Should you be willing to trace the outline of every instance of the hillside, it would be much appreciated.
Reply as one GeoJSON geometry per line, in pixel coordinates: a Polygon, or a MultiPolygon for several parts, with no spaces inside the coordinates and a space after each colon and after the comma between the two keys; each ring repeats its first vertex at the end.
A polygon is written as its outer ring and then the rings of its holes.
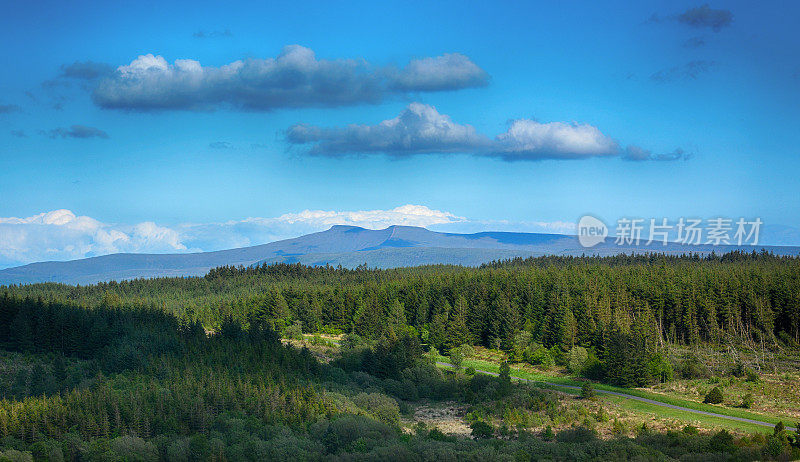
{"type": "MultiPolygon", "coordinates": [[[[606,255],[654,251],[675,254],[694,252],[702,254],[727,252],[740,248],[735,246],[687,246],[676,244],[651,247],[641,246],[615,246],[611,240],[590,249],[581,247],[574,235],[498,232],[483,232],[471,234],[444,233],[431,231],[420,227],[392,226],[379,230],[371,230],[358,227],[336,225],[325,231],[256,246],[211,252],[174,254],[115,254],[70,261],[36,263],[0,270],[0,285],[57,282],[71,284],[89,284],[105,281],[160,277],[202,276],[212,268],[222,266],[245,266],[264,263],[302,263],[308,265],[330,265],[351,268],[364,264],[370,267],[387,268],[433,264],[449,264],[473,266],[495,260],[522,257],[550,255],[606,255]]],[[[799,247],[766,247],[769,251],[781,255],[800,255],[799,247]]],[[[749,251],[753,247],[742,247],[749,251]]]]}

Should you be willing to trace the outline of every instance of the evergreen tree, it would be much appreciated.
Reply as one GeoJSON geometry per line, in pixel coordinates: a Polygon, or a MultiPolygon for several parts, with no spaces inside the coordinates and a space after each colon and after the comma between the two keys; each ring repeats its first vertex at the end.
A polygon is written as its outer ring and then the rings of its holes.
{"type": "Polygon", "coordinates": [[[459,296],[456,300],[454,305],[450,313],[447,331],[447,338],[445,342],[445,348],[448,350],[455,348],[463,344],[471,344],[472,341],[470,333],[466,323],[468,310],[468,305],[465,297],[459,296]]]}

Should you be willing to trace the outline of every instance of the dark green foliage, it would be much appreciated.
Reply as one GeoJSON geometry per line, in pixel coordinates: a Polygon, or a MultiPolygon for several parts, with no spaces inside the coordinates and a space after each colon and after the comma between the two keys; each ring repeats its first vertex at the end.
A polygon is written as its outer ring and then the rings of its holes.
{"type": "Polygon", "coordinates": [[[504,396],[508,394],[511,390],[511,386],[510,367],[508,362],[504,362],[500,365],[499,372],[499,383],[498,392],[500,396],[504,396]]]}
{"type": "Polygon", "coordinates": [[[490,424],[481,420],[478,420],[470,424],[470,427],[472,432],[472,436],[476,438],[489,438],[494,436],[495,431],[494,427],[490,424]]]}
{"type": "MultiPolygon", "coordinates": [[[[508,364],[502,364],[500,376],[444,374],[421,355],[428,345],[457,356],[463,342],[500,347],[515,359],[546,366],[558,362],[587,377],[631,386],[669,380],[673,371],[661,345],[667,342],[691,344],[748,335],[758,342],[776,337],[786,346],[799,337],[796,308],[800,299],[800,265],[797,259],[760,254],[736,253],[713,257],[683,256],[553,257],[497,263],[476,269],[439,266],[384,271],[283,265],[216,269],[203,278],[171,278],[107,283],[84,287],[47,284],[5,288],[0,298],[0,348],[10,351],[0,401],[0,459],[33,457],[37,460],[422,460],[745,460],[799,457],[795,435],[782,431],[766,439],[736,439],[725,431],[710,436],[689,432],[638,431],[636,438],[598,439],[592,430],[578,426],[556,433],[548,424],[538,437],[523,430],[550,422],[568,410],[555,393],[511,382],[508,364]],[[455,400],[470,406],[468,417],[475,439],[446,435],[435,429],[404,436],[397,427],[401,412],[410,413],[410,402],[420,400],[455,400]],[[295,336],[304,332],[344,332],[341,357],[329,364],[319,363],[309,351],[281,345],[278,333],[295,336]]],[[[707,374],[693,357],[678,364],[676,374],[695,377],[707,374]]],[[[588,398],[594,391],[588,381],[581,393],[588,398]]]]}
{"type": "Polygon", "coordinates": [[[591,399],[589,400],[595,399],[597,394],[591,382],[585,380],[582,385],[580,394],[581,398],[586,399],[591,399]]]}
{"type": "MultiPolygon", "coordinates": [[[[513,352],[516,335],[523,329],[547,349],[557,345],[566,352],[574,346],[593,347],[600,360],[611,332],[628,333],[639,317],[652,339],[690,344],[702,341],[714,342],[747,333],[755,339],[800,341],[800,317],[796,312],[800,295],[800,258],[736,252],[723,255],[697,256],[648,255],[604,257],[545,257],[494,263],[478,269],[438,266],[388,270],[348,269],[282,264],[252,268],[217,268],[203,278],[168,278],[105,283],[83,287],[43,284],[5,288],[18,297],[41,297],[46,300],[70,300],[86,305],[113,309],[133,305],[164,310],[190,322],[199,321],[215,331],[229,318],[245,324],[252,315],[262,319],[278,332],[298,320],[307,332],[329,327],[375,339],[401,325],[412,325],[420,332],[429,331],[428,342],[446,354],[448,349],[469,341],[513,352]]],[[[14,307],[0,313],[0,322],[16,323],[8,347],[26,351],[40,320],[27,316],[17,316],[19,310],[14,307]]],[[[46,343],[63,337],[50,330],[43,338],[46,343]]],[[[66,340],[80,346],[80,336],[66,340]]],[[[59,310],[53,310],[45,318],[56,316],[59,310]]]]}
{"type": "Polygon", "coordinates": [[[703,402],[710,404],[721,404],[724,399],[722,390],[719,386],[715,386],[708,392],[704,398],[703,402]]]}

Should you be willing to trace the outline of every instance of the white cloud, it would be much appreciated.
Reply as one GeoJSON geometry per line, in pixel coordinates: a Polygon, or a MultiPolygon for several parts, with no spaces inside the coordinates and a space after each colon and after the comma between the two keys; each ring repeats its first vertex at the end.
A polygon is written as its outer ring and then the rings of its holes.
{"type": "Polygon", "coordinates": [[[576,159],[600,156],[613,156],[619,154],[619,146],[614,140],[605,135],[597,128],[588,124],[584,124],[557,122],[543,123],[526,119],[520,119],[512,122],[508,130],[497,137],[497,144],[496,155],[508,160],[569,159],[576,159]]]}
{"type": "Polygon", "coordinates": [[[488,74],[466,56],[458,53],[412,60],[405,69],[401,70],[395,77],[393,86],[398,89],[406,91],[439,91],[484,86],[488,84],[488,74]]]}
{"type": "Polygon", "coordinates": [[[454,123],[448,115],[441,114],[432,106],[416,102],[410,104],[398,117],[383,121],[376,125],[352,125],[342,128],[330,129],[300,124],[291,127],[287,132],[287,142],[297,145],[310,144],[308,153],[313,155],[342,156],[349,154],[364,154],[381,153],[399,156],[419,154],[464,153],[484,156],[499,157],[506,160],[578,159],[600,156],[614,156],[619,154],[620,149],[617,143],[593,125],[561,122],[541,123],[533,120],[523,119],[513,121],[507,131],[499,135],[493,140],[477,132],[472,126],[454,123]]]}
{"type": "Polygon", "coordinates": [[[132,226],[109,225],[87,216],[77,216],[71,211],[61,209],[24,218],[11,217],[7,218],[0,217],[0,267],[39,261],[75,259],[120,252],[178,252],[188,250],[181,242],[178,232],[169,228],[161,227],[149,221],[132,226]]]}
{"type": "Polygon", "coordinates": [[[410,204],[387,210],[337,211],[307,210],[271,218],[250,218],[222,223],[186,223],[166,228],[150,221],[132,225],[108,224],[87,216],[79,216],[68,210],[56,210],[24,218],[0,217],[0,267],[14,266],[38,261],[67,260],[124,252],[139,253],[177,253],[191,251],[208,251],[262,244],[327,229],[333,225],[351,225],[374,229],[381,229],[391,225],[428,226],[447,223],[454,223],[466,220],[448,212],[430,209],[424,206],[410,204]]]}
{"type": "Polygon", "coordinates": [[[370,153],[385,153],[399,156],[424,153],[438,153],[467,152],[485,148],[490,144],[490,140],[476,132],[472,126],[454,123],[449,116],[441,114],[432,106],[419,103],[411,103],[400,115],[392,119],[385,120],[376,125],[352,125],[339,129],[327,129],[304,125],[296,125],[290,128],[287,134],[288,142],[295,144],[315,143],[309,153],[330,156],[370,153]]]}
{"type": "Polygon", "coordinates": [[[440,113],[432,106],[416,102],[408,105],[397,117],[383,121],[375,125],[351,125],[339,128],[327,128],[302,124],[291,126],[286,133],[286,141],[293,145],[306,145],[306,154],[333,157],[368,154],[386,154],[399,157],[423,154],[465,154],[498,158],[508,161],[536,161],[548,159],[587,159],[595,157],[617,157],[621,155],[627,160],[654,160],[667,161],[689,158],[681,147],[668,154],[654,155],[634,145],[623,150],[617,142],[594,126],[586,123],[549,122],[544,123],[529,119],[520,119],[512,121],[507,130],[492,139],[476,131],[471,125],[455,123],[448,115],[440,113]]]}
{"type": "Polygon", "coordinates": [[[433,91],[450,90],[487,85],[488,75],[464,55],[452,54],[410,61],[406,68],[381,67],[372,65],[363,60],[349,59],[328,60],[317,59],[313,50],[299,45],[289,45],[276,58],[238,60],[222,66],[204,66],[198,61],[190,59],[177,59],[171,65],[163,56],[150,54],[140,56],[127,65],[119,66],[116,72],[100,81],[93,91],[93,101],[100,107],[131,110],[208,110],[223,107],[248,110],[269,110],[292,107],[328,107],[378,102],[390,95],[400,95],[414,91],[433,91]]]}

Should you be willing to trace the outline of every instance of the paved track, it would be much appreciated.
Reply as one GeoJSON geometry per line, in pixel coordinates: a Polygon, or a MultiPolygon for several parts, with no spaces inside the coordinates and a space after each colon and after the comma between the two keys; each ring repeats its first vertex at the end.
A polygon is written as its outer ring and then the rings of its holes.
{"type": "MultiPolygon", "coordinates": [[[[693,409],[661,402],[655,400],[619,392],[597,389],[594,390],[598,393],[619,396],[628,399],[634,400],[672,409],[726,419],[770,427],[776,426],[771,423],[755,420],[693,409]]],[[[581,387],[570,385],[559,384],[550,382],[527,379],[512,376],[513,379],[520,381],[534,383],[541,383],[551,386],[577,390],[581,390],[581,387]]],[[[476,370],[476,372],[494,376],[498,376],[499,374],[492,372],[480,370],[476,370]]],[[[452,364],[444,362],[437,362],[438,365],[454,368],[452,364]]],[[[797,430],[793,427],[786,427],[786,429],[792,431],[797,430]]]]}

